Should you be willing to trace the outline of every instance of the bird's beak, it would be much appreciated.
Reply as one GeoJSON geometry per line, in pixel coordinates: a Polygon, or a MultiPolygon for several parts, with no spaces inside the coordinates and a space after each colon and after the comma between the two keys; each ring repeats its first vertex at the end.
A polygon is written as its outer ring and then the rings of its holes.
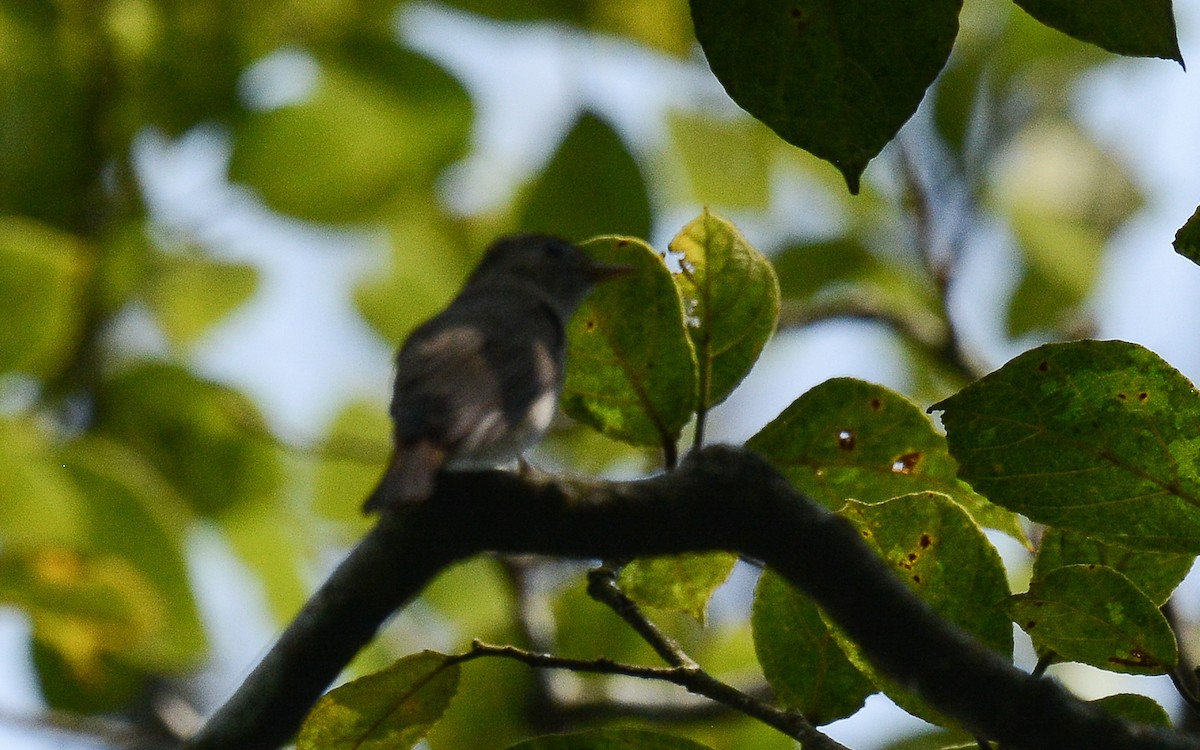
{"type": "Polygon", "coordinates": [[[630,265],[593,262],[589,269],[589,276],[594,283],[599,283],[624,276],[633,273],[637,268],[630,265]]]}

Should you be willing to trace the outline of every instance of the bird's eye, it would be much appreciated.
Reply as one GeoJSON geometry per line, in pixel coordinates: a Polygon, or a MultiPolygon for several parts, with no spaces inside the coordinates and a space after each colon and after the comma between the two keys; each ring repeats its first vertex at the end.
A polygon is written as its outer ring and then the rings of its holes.
{"type": "Polygon", "coordinates": [[[552,259],[558,259],[564,256],[564,249],[562,245],[558,243],[547,243],[544,247],[544,252],[546,256],[552,259]]]}

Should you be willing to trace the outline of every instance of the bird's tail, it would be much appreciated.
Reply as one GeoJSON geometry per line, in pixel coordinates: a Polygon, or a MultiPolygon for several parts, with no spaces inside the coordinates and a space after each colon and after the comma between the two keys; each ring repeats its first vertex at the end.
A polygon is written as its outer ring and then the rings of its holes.
{"type": "Polygon", "coordinates": [[[387,508],[422,502],[433,494],[435,478],[445,459],[445,451],[426,440],[396,448],[382,478],[363,505],[363,513],[381,511],[387,508]]]}

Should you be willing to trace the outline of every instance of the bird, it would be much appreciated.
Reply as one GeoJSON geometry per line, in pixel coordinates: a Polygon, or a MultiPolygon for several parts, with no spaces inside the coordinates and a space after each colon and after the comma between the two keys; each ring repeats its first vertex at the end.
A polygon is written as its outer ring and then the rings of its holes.
{"type": "Polygon", "coordinates": [[[442,311],[413,330],[398,350],[390,412],[393,423],[393,452],[382,477],[362,508],[367,513],[423,502],[433,494],[439,471],[489,469],[515,460],[543,436],[555,413],[565,371],[567,322],[597,284],[634,270],[630,267],[597,262],[574,243],[546,234],[521,234],[499,238],[488,249],[455,298],[442,311]]]}

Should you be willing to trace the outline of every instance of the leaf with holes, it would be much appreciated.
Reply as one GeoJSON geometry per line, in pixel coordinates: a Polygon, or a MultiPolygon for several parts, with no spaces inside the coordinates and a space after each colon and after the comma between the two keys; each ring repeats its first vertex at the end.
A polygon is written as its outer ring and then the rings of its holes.
{"type": "Polygon", "coordinates": [[[1185,553],[1200,552],[1200,399],[1192,383],[1155,354],[1138,345],[1117,341],[1083,341],[1046,345],[1025,353],[930,409],[941,410],[951,452],[959,463],[960,475],[991,500],[1041,523],[1073,530],[1119,546],[1185,553]]]}
{"type": "Polygon", "coordinates": [[[1079,662],[1111,671],[1139,674],[1161,674],[1173,668],[1178,660],[1177,643],[1169,624],[1156,605],[1125,576],[1103,565],[1072,565],[1056,569],[1032,581],[1028,592],[1011,597],[1005,605],[1009,616],[1030,635],[1039,652],[1051,651],[1062,659],[1079,662]]]}
{"type": "Polygon", "coordinates": [[[428,651],[402,658],[389,668],[360,678],[332,690],[318,701],[301,728],[296,744],[298,750],[383,750],[387,748],[408,748],[420,740],[441,717],[457,689],[459,666],[444,655],[428,651]]]}
{"type": "Polygon", "coordinates": [[[567,414],[609,436],[636,445],[672,447],[694,412],[696,401],[696,356],[686,329],[683,308],[672,277],[661,256],[641,240],[622,237],[600,237],[582,246],[599,261],[634,266],[633,273],[598,286],[568,325],[568,364],[561,405],[567,414]]]}
{"type": "Polygon", "coordinates": [[[944,493],[966,508],[979,524],[996,528],[1024,541],[1024,535],[1013,513],[992,505],[957,478],[957,466],[941,436],[920,409],[900,395],[880,386],[850,378],[836,378],[822,383],[801,396],[746,444],[769,460],[797,487],[832,509],[839,509],[848,498],[872,504],[909,493],[928,490],[944,493]]]}
{"type": "MultiPolygon", "coordinates": [[[[842,511],[842,515],[858,528],[867,544],[876,550],[902,580],[943,617],[974,636],[983,644],[1010,659],[1013,647],[1011,623],[999,606],[1009,595],[1006,573],[999,554],[963,509],[944,495],[934,492],[922,492],[871,505],[851,501],[842,511]]],[[[934,723],[947,724],[947,720],[929,707],[912,692],[890,681],[859,653],[857,646],[842,635],[841,644],[854,664],[872,679],[890,697],[907,710],[934,723]]]]}
{"type": "Polygon", "coordinates": [[[724,400],[749,371],[777,325],[780,309],[780,288],[771,265],[728,221],[706,209],[670,242],[670,250],[682,254],[682,272],[675,277],[691,323],[688,328],[697,356],[699,368],[699,408],[706,409],[724,400]]]}

